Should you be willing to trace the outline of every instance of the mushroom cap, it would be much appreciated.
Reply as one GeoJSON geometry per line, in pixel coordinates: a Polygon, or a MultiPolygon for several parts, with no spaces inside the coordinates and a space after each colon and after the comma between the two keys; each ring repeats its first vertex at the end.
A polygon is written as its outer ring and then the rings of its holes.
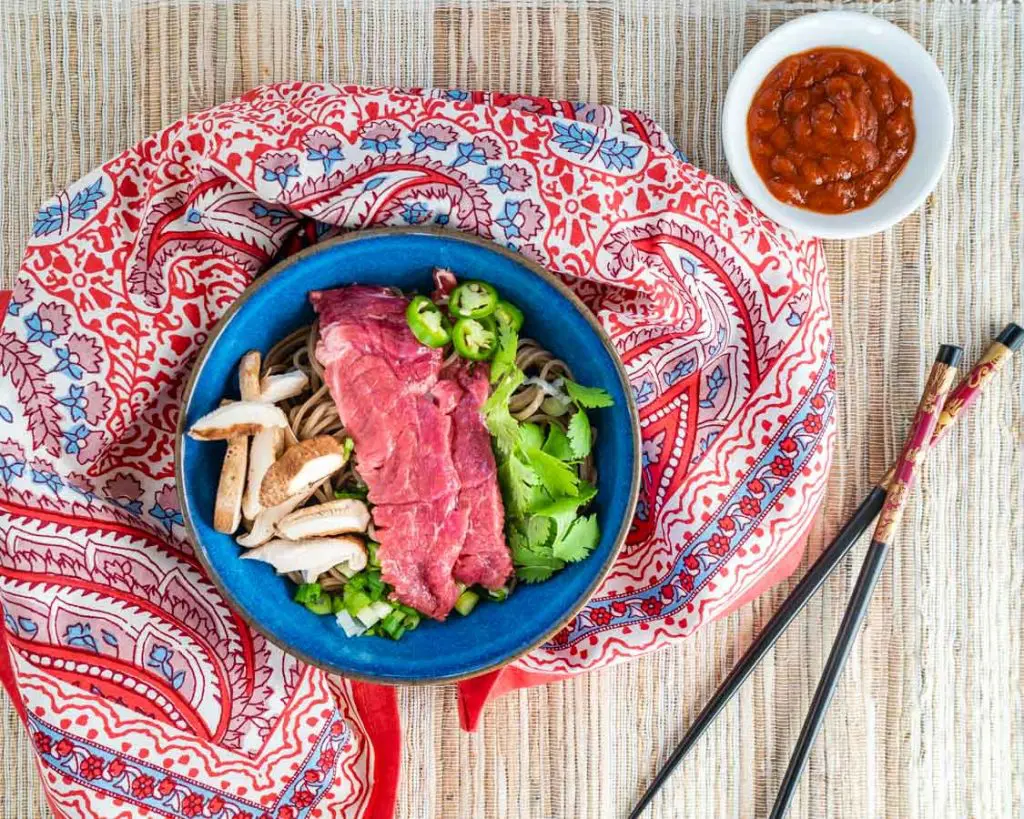
{"type": "Polygon", "coordinates": [[[356,532],[361,533],[365,532],[370,521],[370,513],[366,504],[357,499],[344,498],[300,509],[285,516],[277,525],[277,531],[282,537],[295,540],[311,537],[325,536],[356,532]]]}
{"type": "Polygon", "coordinates": [[[224,404],[198,419],[192,426],[187,434],[194,439],[204,441],[231,439],[240,436],[254,435],[264,429],[278,427],[283,428],[288,426],[287,418],[282,410],[274,405],[258,401],[237,401],[224,404]]]}
{"type": "Polygon", "coordinates": [[[365,547],[360,539],[350,535],[332,538],[313,538],[295,541],[283,539],[275,539],[241,554],[241,558],[257,560],[271,564],[280,575],[301,570],[307,577],[314,578],[339,564],[345,564],[358,571],[367,565],[367,555],[365,547]]]}
{"type": "Polygon", "coordinates": [[[241,522],[241,511],[246,473],[246,464],[248,456],[248,439],[244,436],[234,438],[229,441],[220,476],[214,510],[214,530],[227,534],[233,534],[238,528],[241,522]]]}
{"type": "Polygon", "coordinates": [[[265,507],[275,506],[335,473],[344,466],[347,457],[341,445],[332,436],[320,436],[300,442],[289,448],[265,473],[260,490],[260,502],[265,507]]]}
{"type": "Polygon", "coordinates": [[[308,387],[309,377],[304,371],[294,369],[282,373],[264,376],[260,383],[260,396],[263,401],[274,403],[298,396],[308,387]]]}
{"type": "Polygon", "coordinates": [[[254,436],[251,442],[247,481],[243,498],[243,515],[250,520],[254,520],[264,507],[260,502],[260,490],[264,475],[284,451],[285,433],[284,429],[276,427],[261,431],[254,436]]]}

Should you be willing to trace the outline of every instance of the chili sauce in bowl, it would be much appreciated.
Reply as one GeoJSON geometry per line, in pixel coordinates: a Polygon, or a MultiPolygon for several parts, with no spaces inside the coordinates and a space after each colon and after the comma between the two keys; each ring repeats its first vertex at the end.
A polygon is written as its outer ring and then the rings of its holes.
{"type": "Polygon", "coordinates": [[[910,88],[884,63],[857,49],[819,48],[785,58],[766,77],[756,94],[747,115],[748,146],[757,172],[773,195],[783,202],[822,213],[841,213],[869,206],[903,170],[912,150],[915,135],[910,88]]]}
{"type": "Polygon", "coordinates": [[[755,45],[742,61],[731,79],[722,114],[722,136],[727,160],[735,182],[762,213],[800,234],[828,238],[849,238],[872,234],[894,225],[920,206],[938,183],[952,143],[953,113],[946,84],[935,62],[917,41],[898,27],[868,14],[840,11],[806,15],[780,26],[755,45]]]}

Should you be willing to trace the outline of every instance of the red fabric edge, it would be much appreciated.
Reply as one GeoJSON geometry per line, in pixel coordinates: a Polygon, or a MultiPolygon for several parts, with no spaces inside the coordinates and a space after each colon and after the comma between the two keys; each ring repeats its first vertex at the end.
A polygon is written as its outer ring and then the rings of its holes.
{"type": "Polygon", "coordinates": [[[12,291],[8,290],[0,290],[0,317],[6,316],[8,306],[12,296],[12,291]]]}
{"type": "MultiPolygon", "coordinates": [[[[11,699],[23,724],[27,722],[27,713],[14,676],[6,635],[6,628],[0,625],[0,680],[11,699]]],[[[0,614],[4,609],[0,608],[0,614]]]]}
{"type": "Polygon", "coordinates": [[[401,759],[401,732],[396,693],[394,687],[351,681],[351,688],[353,699],[368,738],[373,747],[374,757],[370,797],[361,819],[392,819],[395,811],[401,759]]]}

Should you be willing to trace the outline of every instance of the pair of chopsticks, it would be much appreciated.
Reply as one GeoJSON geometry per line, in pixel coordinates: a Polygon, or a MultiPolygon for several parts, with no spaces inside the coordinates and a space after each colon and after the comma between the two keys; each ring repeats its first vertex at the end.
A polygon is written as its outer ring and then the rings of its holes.
{"type": "Polygon", "coordinates": [[[886,559],[892,535],[909,494],[909,485],[925,452],[944,436],[955,420],[976,400],[990,380],[1024,343],[1024,329],[1012,322],[1000,333],[966,377],[949,393],[961,354],[960,348],[943,346],[935,362],[900,459],[873,488],[834,539],[807,572],[709,700],[630,814],[630,819],[637,819],[677,766],[796,617],[875,518],[885,511],[877,526],[869,550],[775,804],[771,816],[782,817],[787,810],[798,779],[836,687],[837,682],[868,607],[873,588],[886,559]]]}

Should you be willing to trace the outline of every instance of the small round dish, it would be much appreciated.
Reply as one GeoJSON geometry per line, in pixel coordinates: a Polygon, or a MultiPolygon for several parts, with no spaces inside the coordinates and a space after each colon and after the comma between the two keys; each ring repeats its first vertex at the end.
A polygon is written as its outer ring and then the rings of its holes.
{"type": "Polygon", "coordinates": [[[953,112],[945,81],[933,59],[915,39],[895,25],[867,14],[839,11],[807,15],[780,26],[757,43],[744,58],[730,81],[722,116],[722,134],[727,161],[736,184],[758,208],[774,220],[802,235],[830,238],[851,238],[873,234],[896,224],[920,206],[939,180],[950,150],[953,133],[953,112]],[[907,163],[888,189],[867,207],[839,214],[826,214],[788,205],[775,198],[758,174],[751,159],[747,133],[747,116],[752,100],[767,75],[780,62],[789,56],[820,47],[839,47],[859,50],[887,64],[913,93],[912,112],[916,130],[915,143],[907,163]]]}
{"type": "Polygon", "coordinates": [[[626,374],[606,334],[585,306],[550,273],[516,253],[479,238],[448,231],[415,228],[360,231],[318,244],[287,259],[249,286],[218,323],[198,357],[184,395],[176,439],[176,477],[186,529],[207,572],[227,600],[257,630],[285,650],[318,667],[353,678],[385,683],[427,683],[457,680],[499,667],[548,640],[586,603],[610,569],[630,528],[638,494],[640,467],[639,420],[626,374]],[[587,559],[569,565],[545,583],[519,586],[504,603],[482,602],[469,618],[453,613],[444,624],[428,620],[396,642],[376,637],[347,638],[332,617],[315,615],[291,599],[296,587],[266,563],[239,559],[241,549],[230,536],[216,532],[212,524],[214,500],[225,447],[223,443],[200,443],[183,433],[198,418],[215,408],[224,396],[237,397],[237,364],[249,349],[266,352],[280,339],[314,319],[307,293],[354,283],[384,285],[423,292],[432,290],[431,271],[438,266],[451,268],[457,275],[486,280],[524,311],[524,331],[568,363],[581,383],[606,389],[614,398],[614,406],[595,411],[598,493],[593,504],[601,530],[601,541],[587,559]]]}

